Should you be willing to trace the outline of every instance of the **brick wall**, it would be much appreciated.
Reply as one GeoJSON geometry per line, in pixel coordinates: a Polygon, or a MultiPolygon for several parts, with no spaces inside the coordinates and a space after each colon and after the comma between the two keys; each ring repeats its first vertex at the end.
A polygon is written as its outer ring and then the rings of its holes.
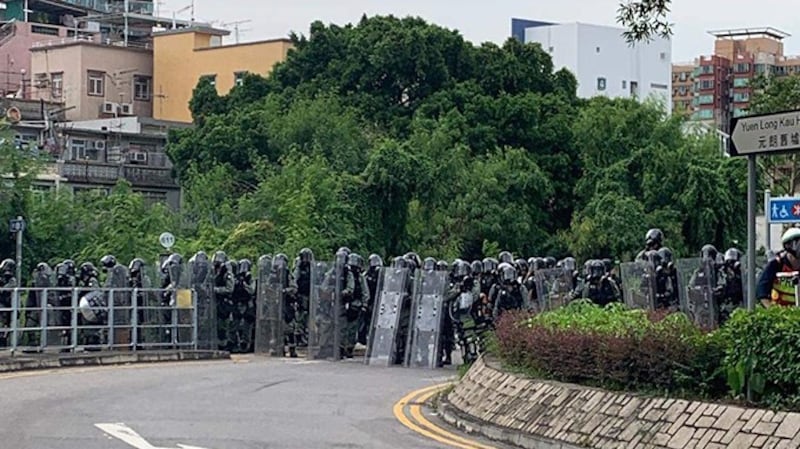
{"type": "Polygon", "coordinates": [[[471,419],[557,443],[561,442],[580,447],[596,448],[689,449],[792,449],[800,447],[800,414],[779,412],[665,398],[647,398],[629,394],[617,393],[573,385],[527,379],[500,371],[491,363],[482,359],[475,363],[467,374],[447,397],[448,405],[471,419]]]}

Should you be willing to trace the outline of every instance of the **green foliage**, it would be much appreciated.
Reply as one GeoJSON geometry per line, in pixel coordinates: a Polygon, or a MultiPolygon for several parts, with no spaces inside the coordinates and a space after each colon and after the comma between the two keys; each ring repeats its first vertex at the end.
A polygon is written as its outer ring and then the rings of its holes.
{"type": "Polygon", "coordinates": [[[736,311],[722,331],[725,339],[728,343],[725,358],[725,364],[729,385],[735,395],[742,396],[749,385],[757,400],[766,402],[773,406],[790,405],[800,397],[800,349],[797,344],[800,333],[800,310],[793,308],[760,308],[751,313],[741,310],[736,311]]]}
{"type": "Polygon", "coordinates": [[[668,20],[669,8],[672,0],[624,0],[619,3],[617,21],[627,29],[622,34],[631,45],[641,41],[648,42],[657,37],[669,38],[672,34],[672,25],[668,20]]]}

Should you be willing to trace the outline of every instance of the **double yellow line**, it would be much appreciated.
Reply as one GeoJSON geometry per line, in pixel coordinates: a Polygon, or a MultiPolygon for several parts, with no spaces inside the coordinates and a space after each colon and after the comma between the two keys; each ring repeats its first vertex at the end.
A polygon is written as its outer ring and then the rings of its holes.
{"type": "Polygon", "coordinates": [[[424,388],[411,392],[398,401],[393,408],[394,417],[406,427],[419,434],[444,444],[463,449],[497,449],[496,447],[490,446],[459,436],[437,426],[426,418],[422,412],[422,407],[426,401],[452,384],[446,383],[424,388]]]}

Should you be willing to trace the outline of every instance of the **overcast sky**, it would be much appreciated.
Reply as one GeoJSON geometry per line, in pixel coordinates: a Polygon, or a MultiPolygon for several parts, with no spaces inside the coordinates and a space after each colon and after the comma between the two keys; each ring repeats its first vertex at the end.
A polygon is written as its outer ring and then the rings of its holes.
{"type": "MultiPolygon", "coordinates": [[[[344,24],[357,21],[364,12],[369,15],[386,14],[420,16],[432,22],[459,30],[466,38],[474,43],[489,41],[500,43],[510,35],[510,17],[525,18],[556,22],[580,22],[614,26],[619,0],[374,0],[195,0],[196,20],[228,22],[247,20],[251,22],[240,25],[240,40],[245,41],[282,37],[293,31],[306,34],[310,23],[318,19],[326,23],[344,24]]],[[[710,30],[770,26],[792,34],[800,32],[800,17],[797,0],[673,0],[671,21],[675,23],[673,43],[673,61],[689,61],[701,54],[710,54],[713,50],[713,38],[706,33],[710,30]]],[[[161,16],[172,17],[172,12],[192,4],[190,0],[161,0],[159,7],[161,16]]],[[[788,54],[800,54],[800,35],[786,38],[785,49],[788,54]]],[[[187,19],[191,16],[187,10],[177,16],[187,19]]]]}

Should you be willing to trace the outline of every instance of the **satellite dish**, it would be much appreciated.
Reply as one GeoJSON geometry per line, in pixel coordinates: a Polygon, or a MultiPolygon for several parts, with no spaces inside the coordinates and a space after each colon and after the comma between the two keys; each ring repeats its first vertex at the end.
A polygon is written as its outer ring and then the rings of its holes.
{"type": "Polygon", "coordinates": [[[11,123],[17,123],[22,119],[20,110],[16,107],[12,106],[6,112],[6,116],[11,123]]]}

